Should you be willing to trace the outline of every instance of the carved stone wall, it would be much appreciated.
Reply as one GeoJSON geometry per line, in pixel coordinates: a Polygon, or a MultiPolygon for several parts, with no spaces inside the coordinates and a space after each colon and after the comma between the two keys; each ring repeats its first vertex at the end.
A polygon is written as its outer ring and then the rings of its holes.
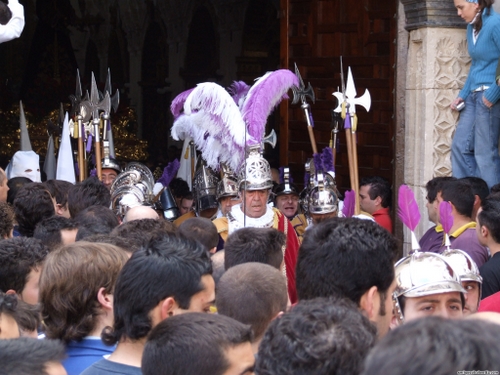
{"type": "MultiPolygon", "coordinates": [[[[425,183],[434,177],[451,175],[450,149],[451,143],[458,117],[458,113],[450,109],[449,105],[455,99],[467,76],[470,63],[465,36],[465,30],[450,28],[421,28],[410,32],[409,36],[406,83],[405,126],[405,161],[404,182],[412,188],[417,198],[422,215],[422,219],[416,234],[419,239],[432,224],[427,220],[425,183]]],[[[410,242],[409,232],[405,229],[405,241],[406,245],[410,242]]],[[[410,250],[407,245],[405,250],[410,250]]]]}

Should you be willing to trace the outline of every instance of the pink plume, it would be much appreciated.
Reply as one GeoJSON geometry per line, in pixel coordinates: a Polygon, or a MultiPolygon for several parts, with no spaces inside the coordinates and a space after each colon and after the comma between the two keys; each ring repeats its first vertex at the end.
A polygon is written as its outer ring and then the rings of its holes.
{"type": "Polygon", "coordinates": [[[181,93],[175,97],[171,104],[170,108],[173,115],[175,119],[180,116],[182,110],[186,99],[189,95],[194,89],[195,88],[192,88],[181,93]]]}
{"type": "Polygon", "coordinates": [[[402,222],[406,226],[413,232],[417,226],[419,222],[421,217],[418,205],[413,192],[408,186],[404,184],[400,186],[398,196],[398,215],[402,222]]]}
{"type": "Polygon", "coordinates": [[[453,223],[452,208],[450,203],[446,201],[444,201],[440,203],[439,208],[439,213],[440,223],[442,224],[444,232],[448,235],[453,225],[453,223]]]}
{"type": "Polygon", "coordinates": [[[247,94],[250,89],[250,86],[248,85],[243,81],[234,81],[228,89],[228,91],[238,106],[240,108],[247,94]]]}
{"type": "Polygon", "coordinates": [[[355,191],[351,190],[349,190],[345,192],[342,211],[344,217],[351,217],[354,215],[355,209],[355,203],[356,195],[355,191]]]}
{"type": "Polygon", "coordinates": [[[283,99],[287,98],[287,91],[293,86],[298,86],[298,79],[296,75],[287,69],[282,69],[275,71],[266,73],[263,77],[259,78],[255,84],[250,89],[243,103],[241,110],[244,119],[247,125],[248,133],[250,137],[247,142],[248,145],[254,145],[260,143],[264,135],[267,119],[271,112],[283,99]]]}

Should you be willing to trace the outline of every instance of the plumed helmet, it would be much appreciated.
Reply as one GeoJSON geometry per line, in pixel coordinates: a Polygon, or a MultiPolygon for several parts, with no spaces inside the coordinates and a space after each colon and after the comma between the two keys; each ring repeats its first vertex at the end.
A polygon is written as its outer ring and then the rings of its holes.
{"type": "Polygon", "coordinates": [[[199,156],[197,164],[197,168],[194,175],[193,182],[193,192],[195,200],[196,210],[199,214],[202,211],[213,208],[218,208],[218,204],[216,195],[217,185],[219,182],[219,178],[213,169],[207,166],[205,161],[199,156]]]}
{"type": "Polygon", "coordinates": [[[246,190],[250,191],[255,190],[266,190],[273,187],[271,169],[269,163],[261,156],[260,149],[260,145],[257,145],[249,147],[248,155],[242,168],[239,174],[238,184],[239,190],[246,190]]]}
{"type": "Polygon", "coordinates": [[[288,166],[284,168],[280,168],[280,172],[282,171],[282,175],[280,174],[280,183],[273,188],[273,192],[275,196],[288,195],[292,194],[298,196],[299,192],[295,184],[294,185],[291,181],[289,169],[288,166]]]}
{"type": "Polygon", "coordinates": [[[479,270],[476,264],[472,258],[468,254],[462,250],[456,249],[447,249],[441,254],[446,260],[453,268],[458,274],[462,282],[465,281],[475,281],[482,284],[482,278],[480,275],[479,270]]]}
{"type": "Polygon", "coordinates": [[[411,298],[443,293],[454,292],[465,293],[458,274],[447,261],[443,256],[434,253],[424,252],[417,252],[402,259],[396,263],[395,268],[396,288],[394,294],[395,297],[405,296],[411,298]]]}
{"type": "Polygon", "coordinates": [[[121,173],[122,171],[122,169],[117,161],[113,158],[103,158],[101,164],[101,168],[104,169],[112,169],[116,171],[117,173],[121,173]]]}
{"type": "Polygon", "coordinates": [[[323,172],[317,172],[317,186],[313,187],[309,192],[307,196],[307,208],[309,214],[326,214],[335,212],[338,208],[338,197],[335,191],[328,185],[324,184],[323,176],[323,172]]]}

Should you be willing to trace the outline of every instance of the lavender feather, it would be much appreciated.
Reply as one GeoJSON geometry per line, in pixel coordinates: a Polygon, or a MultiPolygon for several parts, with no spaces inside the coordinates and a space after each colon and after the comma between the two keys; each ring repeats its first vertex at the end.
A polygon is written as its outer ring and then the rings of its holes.
{"type": "Polygon", "coordinates": [[[329,147],[325,147],[322,152],[321,157],[324,172],[328,172],[335,171],[335,168],[333,162],[333,150],[329,147]]]}
{"type": "Polygon", "coordinates": [[[355,191],[351,190],[349,190],[345,192],[345,193],[342,212],[345,218],[346,217],[351,217],[354,215],[355,209],[355,203],[356,195],[355,191]]]}
{"type": "Polygon", "coordinates": [[[243,118],[247,125],[248,133],[250,137],[247,142],[248,145],[254,145],[260,143],[264,135],[267,119],[271,112],[283,99],[287,98],[287,91],[294,86],[298,86],[298,79],[296,75],[287,69],[282,69],[275,71],[266,73],[263,77],[259,78],[255,84],[250,89],[243,103],[241,110],[243,118]]]}
{"type": "Polygon", "coordinates": [[[313,158],[315,170],[318,171],[324,172],[322,160],[321,155],[322,154],[316,153],[314,155],[313,153],[313,158]]]}
{"type": "Polygon", "coordinates": [[[352,125],[351,127],[351,121],[350,116],[351,115],[347,114],[344,121],[344,129],[351,129],[352,125]]]}
{"type": "Polygon", "coordinates": [[[279,167],[279,182],[280,184],[285,182],[284,179],[284,167],[279,167]]]}
{"type": "Polygon", "coordinates": [[[250,89],[250,86],[248,85],[243,81],[234,81],[228,89],[228,91],[234,100],[237,105],[241,108],[241,106],[247,94],[250,89]]]}
{"type": "Polygon", "coordinates": [[[412,231],[414,231],[418,224],[421,218],[420,211],[413,192],[407,185],[404,184],[400,186],[398,196],[398,215],[402,222],[407,227],[412,231]]]}
{"type": "Polygon", "coordinates": [[[446,201],[444,201],[440,203],[439,208],[439,219],[441,224],[442,224],[444,232],[448,235],[453,225],[453,223],[452,208],[450,203],[446,201]]]}
{"type": "Polygon", "coordinates": [[[157,181],[157,182],[161,183],[164,187],[168,186],[173,179],[175,177],[180,166],[180,163],[178,159],[175,159],[167,165],[164,169],[162,175],[157,181]]]}
{"type": "Polygon", "coordinates": [[[175,97],[171,104],[170,109],[175,119],[179,117],[181,115],[184,104],[186,100],[186,99],[189,95],[194,89],[195,88],[192,88],[181,93],[175,97]]]}

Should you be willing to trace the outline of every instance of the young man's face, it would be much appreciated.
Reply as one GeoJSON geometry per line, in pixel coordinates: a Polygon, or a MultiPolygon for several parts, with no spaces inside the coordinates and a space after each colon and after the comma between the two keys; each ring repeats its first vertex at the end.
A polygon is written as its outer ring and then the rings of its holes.
{"type": "Polygon", "coordinates": [[[267,208],[267,203],[269,195],[269,190],[256,190],[248,191],[242,191],[244,201],[244,205],[242,208],[245,214],[246,215],[251,218],[259,218],[263,216],[266,212],[267,208]]]}
{"type": "Polygon", "coordinates": [[[219,203],[222,214],[225,216],[229,213],[232,207],[237,204],[241,203],[241,198],[237,197],[226,196],[228,197],[223,197],[219,199],[219,203]]]}
{"type": "Polygon", "coordinates": [[[463,311],[464,316],[470,315],[477,312],[480,296],[480,292],[479,283],[475,281],[462,281],[462,285],[467,292],[464,296],[465,298],[465,305],[463,311]]]}
{"type": "Polygon", "coordinates": [[[180,200],[179,209],[180,216],[181,215],[183,215],[191,211],[193,204],[193,199],[184,199],[184,198],[180,200]]]}
{"type": "Polygon", "coordinates": [[[433,316],[440,316],[444,318],[455,319],[463,318],[462,304],[460,294],[459,292],[447,292],[449,293],[444,293],[419,297],[406,298],[404,310],[403,314],[406,322],[424,317],[433,316]]]}
{"type": "Polygon", "coordinates": [[[224,350],[225,358],[229,366],[223,375],[249,375],[254,374],[254,369],[255,357],[253,352],[252,347],[250,342],[246,342],[235,346],[232,346],[224,350]]]}
{"type": "Polygon", "coordinates": [[[39,291],[39,282],[41,270],[40,264],[36,269],[32,269],[27,278],[25,286],[23,290],[19,296],[23,301],[31,305],[34,305],[38,303],[39,291]]]}
{"type": "MultiPolygon", "coordinates": [[[[388,289],[384,294],[377,292],[379,300],[378,309],[377,313],[375,317],[375,323],[377,327],[379,337],[384,336],[388,332],[392,317],[393,306],[392,297],[391,297],[396,287],[396,281],[394,280],[388,289]]],[[[377,306],[374,307],[377,308],[377,306]]]]}
{"type": "Polygon", "coordinates": [[[109,190],[110,190],[112,184],[116,178],[118,174],[116,170],[105,168],[107,169],[102,169],[101,178],[102,181],[105,187],[109,190]]]}
{"type": "Polygon", "coordinates": [[[359,192],[360,207],[362,211],[366,212],[370,214],[371,214],[378,210],[377,203],[376,205],[377,198],[374,200],[371,199],[369,194],[371,186],[369,185],[365,185],[360,187],[359,192]]]}
{"type": "Polygon", "coordinates": [[[178,311],[179,313],[186,312],[197,312],[208,313],[215,303],[215,283],[212,275],[207,274],[202,276],[201,281],[203,289],[191,297],[189,308],[186,310],[182,310],[178,311]]]}
{"type": "Polygon", "coordinates": [[[299,196],[295,194],[284,194],[276,197],[276,208],[283,214],[288,218],[292,218],[296,215],[298,208],[299,196]]]}

